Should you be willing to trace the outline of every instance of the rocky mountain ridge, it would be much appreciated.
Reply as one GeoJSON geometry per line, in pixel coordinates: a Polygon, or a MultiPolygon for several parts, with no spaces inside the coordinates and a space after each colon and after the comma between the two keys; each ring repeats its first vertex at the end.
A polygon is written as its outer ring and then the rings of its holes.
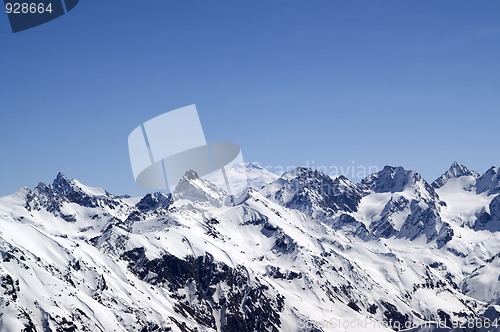
{"type": "Polygon", "coordinates": [[[331,331],[345,324],[378,323],[376,330],[399,330],[433,322],[443,323],[447,326],[497,315],[500,311],[500,205],[498,168],[493,167],[482,176],[455,162],[440,178],[429,185],[417,172],[389,166],[356,184],[343,177],[332,178],[313,169],[299,168],[279,176],[271,176],[252,164],[250,187],[236,197],[229,198],[225,192],[190,171],[181,180],[173,194],[151,193],[141,197],[115,196],[101,189],[92,188],[58,174],[52,184],[40,184],[34,189],[24,188],[12,195],[0,198],[0,313],[0,326],[7,331],[113,331],[133,330],[146,331],[331,331]]]}

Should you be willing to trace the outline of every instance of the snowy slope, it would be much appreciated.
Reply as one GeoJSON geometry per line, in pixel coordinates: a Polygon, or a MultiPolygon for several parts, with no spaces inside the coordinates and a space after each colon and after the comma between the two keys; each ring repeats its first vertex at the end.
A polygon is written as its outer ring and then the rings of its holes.
{"type": "Polygon", "coordinates": [[[439,186],[429,185],[418,173],[391,166],[355,185],[344,177],[333,178],[308,168],[300,168],[277,177],[252,164],[231,170],[236,177],[250,179],[250,188],[230,200],[224,191],[191,171],[182,178],[173,194],[152,193],[142,197],[115,196],[101,189],[92,188],[58,174],[52,185],[43,184],[0,198],[0,330],[5,331],[155,331],[352,331],[366,329],[383,331],[413,327],[430,322],[463,323],[470,319],[485,319],[480,315],[495,315],[500,304],[500,232],[495,228],[500,222],[497,193],[487,190],[476,193],[476,176],[454,171],[441,178],[439,186]]]}

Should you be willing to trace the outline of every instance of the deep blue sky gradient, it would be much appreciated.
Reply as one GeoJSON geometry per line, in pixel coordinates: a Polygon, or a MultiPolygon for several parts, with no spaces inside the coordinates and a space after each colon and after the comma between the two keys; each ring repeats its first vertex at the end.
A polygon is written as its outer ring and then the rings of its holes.
{"type": "Polygon", "coordinates": [[[330,167],[399,165],[420,171],[429,181],[437,178],[455,159],[480,172],[499,164],[500,92],[500,2],[492,0],[474,1],[449,0],[437,1],[283,1],[256,0],[246,1],[82,0],[71,12],[49,23],[20,33],[11,34],[6,13],[0,13],[0,195],[6,195],[23,186],[33,187],[40,181],[51,182],[58,170],[89,185],[100,186],[115,194],[138,194],[144,192],[135,186],[128,158],[127,137],[131,130],[144,121],[172,109],[196,103],[208,141],[225,140],[241,144],[245,160],[276,166],[315,164],[330,167]]]}

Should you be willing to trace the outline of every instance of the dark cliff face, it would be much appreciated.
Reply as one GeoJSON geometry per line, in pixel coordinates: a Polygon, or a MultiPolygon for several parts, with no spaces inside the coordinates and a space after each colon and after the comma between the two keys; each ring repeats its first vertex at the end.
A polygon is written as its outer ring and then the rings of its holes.
{"type": "Polygon", "coordinates": [[[385,166],[380,172],[373,174],[362,180],[362,184],[375,192],[379,193],[392,192],[400,192],[404,190],[407,186],[413,184],[420,179],[420,176],[416,173],[406,170],[401,167],[397,167],[385,166]]]}
{"type": "Polygon", "coordinates": [[[346,178],[342,176],[333,179],[329,176],[316,170],[300,167],[293,171],[286,173],[279,179],[268,185],[269,187],[276,186],[280,187],[277,191],[270,194],[272,199],[278,201],[286,207],[298,210],[311,215],[324,216],[328,217],[339,211],[353,212],[357,210],[362,194],[355,184],[351,182],[346,178]]]}
{"type": "Polygon", "coordinates": [[[136,274],[140,279],[155,285],[162,284],[169,290],[171,296],[179,300],[175,308],[185,316],[190,316],[200,324],[216,329],[219,323],[222,331],[278,331],[281,324],[280,315],[284,307],[284,298],[269,286],[261,283],[256,279],[250,280],[250,276],[243,265],[232,268],[223,263],[215,262],[212,256],[207,253],[203,256],[195,257],[191,256],[181,259],[167,253],[158,258],[151,260],[146,259],[144,248],[136,248],[123,253],[122,258],[129,262],[128,268],[136,274]],[[219,322],[214,321],[219,317],[219,322]],[[186,289],[188,294],[184,295],[186,289]]]}
{"type": "Polygon", "coordinates": [[[144,196],[136,205],[136,207],[139,211],[144,213],[159,209],[168,209],[172,201],[171,194],[165,194],[158,192],[153,193],[149,193],[144,196]]]}
{"type": "Polygon", "coordinates": [[[477,179],[476,185],[476,189],[477,193],[482,193],[486,192],[490,195],[492,194],[496,194],[500,193],[500,167],[492,167],[486,171],[482,176],[477,179]]]}
{"type": "Polygon", "coordinates": [[[476,221],[474,225],[474,230],[486,230],[494,232],[500,232],[500,196],[496,196],[489,205],[489,213],[484,209],[478,216],[476,221]]]}

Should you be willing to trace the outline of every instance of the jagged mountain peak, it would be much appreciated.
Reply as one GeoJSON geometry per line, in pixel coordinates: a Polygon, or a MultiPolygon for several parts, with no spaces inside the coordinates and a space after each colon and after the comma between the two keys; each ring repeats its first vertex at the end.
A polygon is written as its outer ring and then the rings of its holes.
{"type": "Polygon", "coordinates": [[[488,169],[485,173],[478,178],[476,184],[476,189],[477,193],[481,193],[486,192],[490,195],[492,194],[496,194],[500,193],[500,167],[494,166],[488,169]]]}
{"type": "Polygon", "coordinates": [[[361,183],[376,192],[382,193],[387,192],[401,192],[410,187],[415,185],[417,182],[422,181],[426,183],[418,172],[411,170],[407,170],[400,166],[386,166],[380,171],[370,175],[367,178],[363,179],[361,183]]]}
{"type": "Polygon", "coordinates": [[[318,170],[306,167],[301,166],[293,169],[293,170],[285,172],[278,180],[278,182],[290,182],[294,181],[303,185],[295,189],[302,189],[307,183],[312,185],[322,183],[326,185],[336,183],[338,184],[343,183],[350,186],[354,184],[344,176],[341,176],[333,178],[326,174],[318,170]]]}
{"type": "Polygon", "coordinates": [[[43,196],[51,196],[54,198],[59,197],[63,197],[67,195],[72,192],[82,192],[82,190],[76,185],[74,181],[67,178],[62,172],[58,172],[58,173],[51,184],[47,184],[41,181],[33,190],[36,195],[43,196]]]}
{"type": "Polygon", "coordinates": [[[70,180],[65,176],[63,172],[59,171],[56,176],[53,183],[55,184],[56,183],[69,182],[70,180]]]}
{"type": "Polygon", "coordinates": [[[189,171],[188,169],[182,178],[184,180],[194,180],[199,179],[199,176],[196,171],[190,169],[189,171]]]}
{"type": "Polygon", "coordinates": [[[281,179],[288,180],[296,180],[304,182],[311,182],[324,181],[330,183],[343,184],[347,186],[352,187],[356,185],[343,175],[333,177],[319,170],[313,168],[309,168],[304,166],[300,166],[293,169],[282,174],[281,179]]]}
{"type": "Polygon", "coordinates": [[[149,193],[144,196],[136,205],[137,209],[142,212],[146,212],[160,208],[168,208],[171,202],[171,194],[166,194],[159,192],[149,193]]]}
{"type": "Polygon", "coordinates": [[[75,179],[71,179],[66,176],[63,172],[58,172],[58,173],[51,184],[47,184],[43,182],[41,182],[33,189],[40,193],[46,193],[49,191],[56,195],[65,196],[72,195],[76,193],[89,196],[106,196],[113,197],[115,196],[110,194],[102,188],[97,188],[86,185],[75,179]]]}
{"type": "Polygon", "coordinates": [[[188,170],[180,180],[176,186],[172,196],[174,201],[187,200],[194,202],[208,202],[214,205],[220,206],[224,200],[226,192],[210,182],[200,178],[194,170],[188,170]]]}
{"type": "Polygon", "coordinates": [[[58,173],[52,184],[52,188],[56,191],[60,193],[61,195],[65,195],[73,191],[82,191],[82,190],[78,185],[77,186],[75,181],[67,178],[62,172],[58,172],[58,173]]]}
{"type": "Polygon", "coordinates": [[[262,166],[257,163],[249,162],[243,164],[245,168],[249,169],[253,169],[262,170],[263,168],[262,166]]]}
{"type": "Polygon", "coordinates": [[[352,211],[356,211],[362,196],[361,192],[356,185],[343,176],[335,179],[320,171],[305,167],[298,167],[285,173],[279,178],[261,189],[260,192],[264,196],[272,199],[287,207],[295,209],[316,216],[331,216],[339,210],[352,211]]]}
{"type": "Polygon", "coordinates": [[[448,170],[432,183],[433,188],[440,188],[447,183],[449,179],[453,178],[457,178],[465,176],[471,176],[478,179],[479,175],[478,173],[455,161],[452,164],[448,170]]]}
{"type": "Polygon", "coordinates": [[[367,196],[374,197],[386,197],[384,208],[380,212],[377,217],[373,218],[369,228],[376,236],[405,238],[413,240],[424,236],[428,242],[435,240],[443,226],[439,211],[441,207],[446,205],[440,198],[432,186],[427,183],[418,172],[401,167],[385,166],[380,172],[373,174],[362,180],[362,185],[368,188],[367,196]]]}
{"type": "MultiPolygon", "coordinates": [[[[50,212],[57,214],[62,214],[61,209],[66,203],[74,203],[83,207],[90,207],[107,206],[113,209],[120,205],[119,198],[127,198],[128,196],[119,197],[112,195],[100,188],[96,188],[85,185],[74,179],[69,179],[60,171],[51,184],[41,182],[32,190],[28,190],[26,197],[26,207],[37,210],[44,207],[50,212]]],[[[74,217],[68,217],[71,221],[74,217]]]]}
{"type": "Polygon", "coordinates": [[[455,177],[458,177],[466,175],[478,175],[478,173],[472,170],[468,169],[465,165],[461,164],[457,163],[459,162],[454,161],[450,167],[448,171],[449,173],[455,177]]]}
{"type": "Polygon", "coordinates": [[[356,184],[343,175],[340,175],[333,178],[334,183],[342,184],[342,185],[353,188],[354,187],[356,187],[356,184]]]}
{"type": "Polygon", "coordinates": [[[326,177],[327,175],[317,170],[310,168],[302,166],[300,166],[291,170],[284,173],[283,173],[281,177],[286,179],[297,178],[310,178],[322,176],[326,177]]]}
{"type": "Polygon", "coordinates": [[[432,205],[436,203],[442,204],[438,195],[435,190],[417,171],[411,170],[407,170],[400,166],[396,167],[392,166],[385,166],[382,170],[369,176],[361,181],[362,185],[376,193],[398,193],[405,192],[415,198],[422,199],[426,202],[432,205]]]}

